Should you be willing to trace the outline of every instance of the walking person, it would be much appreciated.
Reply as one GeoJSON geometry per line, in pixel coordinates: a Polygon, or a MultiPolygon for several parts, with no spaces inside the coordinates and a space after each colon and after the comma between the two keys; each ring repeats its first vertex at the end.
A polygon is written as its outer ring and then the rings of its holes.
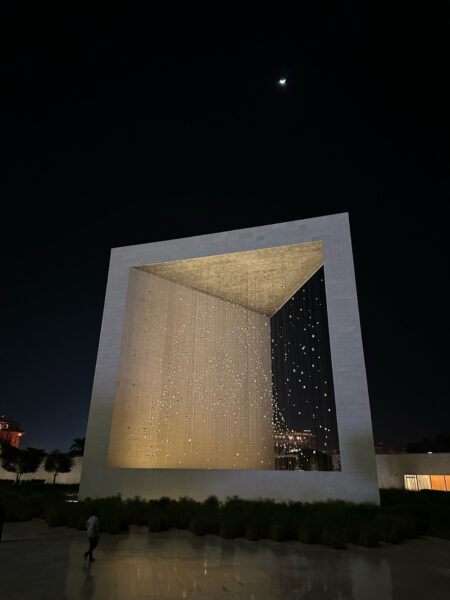
{"type": "Polygon", "coordinates": [[[0,505],[0,540],[1,542],[2,534],[3,524],[6,518],[6,512],[1,504],[0,505]]]}
{"type": "Polygon", "coordinates": [[[84,554],[85,559],[89,558],[89,562],[94,562],[93,551],[98,544],[99,538],[99,522],[97,510],[93,509],[89,518],[86,523],[87,533],[89,541],[89,548],[84,554]]]}

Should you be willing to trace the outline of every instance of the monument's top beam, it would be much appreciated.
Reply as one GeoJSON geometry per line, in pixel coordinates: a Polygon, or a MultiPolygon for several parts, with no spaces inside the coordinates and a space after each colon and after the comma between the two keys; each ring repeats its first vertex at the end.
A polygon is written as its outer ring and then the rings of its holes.
{"type": "Polygon", "coordinates": [[[234,302],[252,310],[271,316],[281,308],[285,303],[323,264],[323,250],[321,241],[312,242],[218,255],[139,266],[137,268],[188,287],[234,302]]]}

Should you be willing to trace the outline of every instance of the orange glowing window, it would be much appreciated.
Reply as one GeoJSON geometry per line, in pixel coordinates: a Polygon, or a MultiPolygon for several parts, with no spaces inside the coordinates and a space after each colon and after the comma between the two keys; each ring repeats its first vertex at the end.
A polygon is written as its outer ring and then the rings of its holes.
{"type": "Polygon", "coordinates": [[[447,490],[450,491],[450,475],[445,475],[445,479],[447,490]]]}
{"type": "Polygon", "coordinates": [[[446,491],[447,487],[446,486],[445,476],[443,475],[432,475],[430,476],[431,482],[431,486],[433,490],[437,490],[446,491]]]}

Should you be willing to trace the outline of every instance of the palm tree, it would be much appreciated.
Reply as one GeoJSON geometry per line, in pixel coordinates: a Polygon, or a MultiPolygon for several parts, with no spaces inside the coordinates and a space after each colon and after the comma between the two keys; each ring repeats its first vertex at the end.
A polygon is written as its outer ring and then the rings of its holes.
{"type": "Polygon", "coordinates": [[[71,455],[74,456],[83,456],[84,452],[85,442],[86,437],[81,437],[83,438],[74,438],[73,442],[69,449],[71,455]]]}

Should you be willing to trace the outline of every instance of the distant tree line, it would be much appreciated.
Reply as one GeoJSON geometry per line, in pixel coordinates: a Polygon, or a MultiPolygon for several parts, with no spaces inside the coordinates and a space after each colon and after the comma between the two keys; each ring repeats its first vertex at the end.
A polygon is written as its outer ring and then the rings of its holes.
{"type": "Polygon", "coordinates": [[[424,438],[419,442],[409,443],[407,446],[407,452],[412,453],[421,453],[430,452],[441,453],[450,452],[450,433],[439,433],[436,437],[432,439],[424,438]]]}
{"type": "Polygon", "coordinates": [[[64,453],[56,449],[48,453],[44,450],[29,447],[24,449],[17,448],[6,442],[0,443],[0,458],[3,469],[16,474],[16,483],[19,484],[22,476],[26,473],[35,473],[44,459],[44,467],[46,471],[53,474],[53,482],[55,485],[57,475],[61,473],[67,473],[72,470],[74,463],[74,457],[83,455],[84,451],[85,438],[75,438],[68,452],[64,453]]]}

